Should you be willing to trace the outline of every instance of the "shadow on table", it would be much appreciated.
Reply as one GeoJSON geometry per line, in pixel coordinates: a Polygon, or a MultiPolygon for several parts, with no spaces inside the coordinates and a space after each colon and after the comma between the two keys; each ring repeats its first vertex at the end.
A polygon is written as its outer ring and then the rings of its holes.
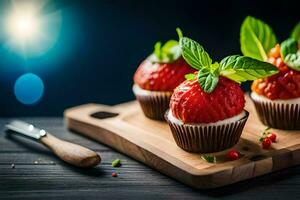
{"type": "MultiPolygon", "coordinates": [[[[11,132],[12,133],[6,133],[5,138],[15,143],[20,146],[32,151],[32,152],[41,154],[45,155],[49,157],[50,155],[51,159],[56,159],[56,162],[51,164],[59,163],[58,164],[63,166],[77,173],[79,173],[85,175],[94,177],[98,177],[104,174],[102,169],[98,166],[93,168],[81,168],[73,166],[62,161],[58,158],[49,150],[41,144],[38,142],[33,141],[32,139],[28,139],[21,136],[15,134],[11,132]]],[[[9,132],[11,131],[6,131],[9,132]]]]}
{"type": "Polygon", "coordinates": [[[297,175],[298,175],[296,167],[292,167],[287,169],[276,172],[275,172],[258,177],[251,179],[243,181],[229,185],[218,188],[212,189],[201,190],[191,189],[195,192],[202,193],[200,194],[205,195],[213,197],[222,197],[240,193],[245,192],[251,190],[256,190],[265,191],[265,186],[269,186],[271,185],[278,184],[282,181],[289,179],[297,175]]]}

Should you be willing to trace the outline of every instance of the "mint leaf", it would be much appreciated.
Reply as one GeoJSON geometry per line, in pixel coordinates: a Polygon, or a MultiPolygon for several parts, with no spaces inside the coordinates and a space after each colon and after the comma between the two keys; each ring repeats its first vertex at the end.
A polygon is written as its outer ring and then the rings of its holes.
{"type": "Polygon", "coordinates": [[[230,79],[239,83],[244,82],[248,80],[254,80],[265,77],[270,76],[277,73],[278,71],[276,67],[269,63],[257,60],[249,57],[236,55],[232,55],[234,56],[229,56],[223,59],[220,63],[220,74],[230,79]]]}
{"type": "Polygon", "coordinates": [[[166,42],[162,48],[162,58],[163,56],[162,60],[165,60],[167,62],[171,62],[177,60],[181,55],[181,49],[178,43],[178,41],[172,40],[168,40],[170,41],[166,42]]]}
{"type": "Polygon", "coordinates": [[[283,57],[283,59],[286,65],[295,70],[300,71],[300,50],[298,50],[298,43],[294,38],[290,38],[281,43],[281,53],[283,57]]]}
{"type": "Polygon", "coordinates": [[[161,47],[161,42],[157,42],[154,47],[154,55],[150,56],[150,59],[154,62],[159,62],[170,63],[178,59],[181,55],[181,49],[178,43],[178,41],[173,40],[169,40],[162,46],[161,47]]]}
{"type": "Polygon", "coordinates": [[[265,61],[267,60],[267,54],[270,50],[272,48],[276,45],[277,42],[276,37],[271,28],[271,27],[262,21],[248,15],[241,26],[240,37],[241,50],[244,55],[247,56],[254,58],[258,60],[265,61]]]}
{"type": "Polygon", "coordinates": [[[186,74],[185,77],[186,80],[191,80],[195,79],[196,75],[194,74],[186,74]]]}
{"type": "Polygon", "coordinates": [[[281,43],[281,53],[284,59],[288,54],[294,54],[296,53],[298,49],[298,45],[297,41],[293,38],[290,38],[286,40],[281,43]]]}
{"type": "Polygon", "coordinates": [[[208,162],[209,163],[216,163],[216,157],[215,156],[207,155],[202,155],[201,158],[202,159],[208,162]]]}
{"type": "Polygon", "coordinates": [[[294,28],[291,34],[291,37],[295,39],[296,41],[300,42],[300,22],[298,22],[296,26],[294,28]]]}
{"type": "Polygon", "coordinates": [[[190,66],[198,70],[202,68],[203,67],[208,67],[211,65],[212,61],[208,54],[200,44],[195,41],[191,39],[186,37],[181,37],[179,43],[180,44],[182,51],[182,55],[183,57],[190,66]]]}
{"type": "Polygon", "coordinates": [[[289,54],[285,57],[284,62],[291,68],[297,71],[300,71],[300,50],[298,50],[297,53],[293,54],[289,54]]]}
{"type": "Polygon", "coordinates": [[[219,80],[219,74],[215,74],[211,72],[208,68],[203,68],[199,70],[198,75],[198,81],[203,90],[207,93],[209,93],[213,92],[217,85],[219,80]]]}

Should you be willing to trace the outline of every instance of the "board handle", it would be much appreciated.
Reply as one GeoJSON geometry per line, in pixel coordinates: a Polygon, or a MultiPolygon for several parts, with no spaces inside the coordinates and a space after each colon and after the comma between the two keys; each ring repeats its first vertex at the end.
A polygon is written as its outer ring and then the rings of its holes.
{"type": "Polygon", "coordinates": [[[80,167],[93,167],[97,165],[101,162],[101,157],[95,152],[89,149],[79,145],[72,143],[59,139],[52,135],[48,133],[45,136],[40,139],[41,142],[56,154],[59,158],[68,163],[75,166],[80,167]]]}

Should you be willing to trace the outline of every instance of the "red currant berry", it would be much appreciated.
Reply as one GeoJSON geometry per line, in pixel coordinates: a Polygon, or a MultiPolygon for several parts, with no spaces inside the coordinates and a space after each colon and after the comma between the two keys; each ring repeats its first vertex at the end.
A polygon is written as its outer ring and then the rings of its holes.
{"type": "Polygon", "coordinates": [[[272,143],[272,141],[267,137],[263,139],[262,144],[263,149],[269,149],[272,143]]]}
{"type": "Polygon", "coordinates": [[[240,155],[238,151],[234,150],[230,150],[227,155],[230,160],[237,160],[238,159],[240,155]]]}
{"type": "Polygon", "coordinates": [[[270,133],[269,135],[268,133],[268,137],[272,142],[276,142],[276,137],[277,137],[275,133],[270,133]]]}
{"type": "Polygon", "coordinates": [[[118,174],[115,172],[113,172],[112,175],[112,177],[118,177],[118,174]]]}

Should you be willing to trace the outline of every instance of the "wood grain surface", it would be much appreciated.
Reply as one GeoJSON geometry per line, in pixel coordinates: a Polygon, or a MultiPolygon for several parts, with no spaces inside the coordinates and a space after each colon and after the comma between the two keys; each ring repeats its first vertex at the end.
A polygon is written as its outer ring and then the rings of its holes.
{"type": "Polygon", "coordinates": [[[42,145],[33,141],[14,135],[9,135],[4,132],[4,125],[12,119],[8,118],[0,118],[0,126],[3,127],[0,131],[0,199],[73,199],[158,199],[195,199],[210,200],[218,198],[233,200],[262,199],[269,199],[276,200],[288,198],[292,200],[300,199],[300,166],[290,168],[252,179],[224,187],[211,190],[194,190],[169,177],[165,176],[143,164],[131,158],[119,153],[104,145],[100,144],[81,135],[69,131],[64,127],[62,118],[56,118],[47,117],[43,118],[20,118],[23,120],[44,128],[59,138],[86,146],[101,154],[102,158],[102,163],[94,169],[81,169],[70,166],[59,159],[51,152],[42,145]],[[111,163],[115,158],[120,158],[123,164],[122,167],[115,169],[111,167],[111,163]],[[111,173],[115,171],[119,173],[119,177],[115,178],[111,177],[111,173]],[[14,162],[15,168],[10,167],[14,162]]]}
{"type": "Polygon", "coordinates": [[[145,117],[138,106],[137,102],[133,102],[112,107],[93,104],[89,104],[69,109],[65,113],[66,122],[68,127],[90,137],[134,158],[167,175],[195,188],[214,188],[230,184],[258,176],[292,166],[300,163],[300,131],[290,131],[274,130],[278,136],[278,142],[273,144],[271,149],[267,150],[263,150],[260,145],[259,140],[262,132],[266,127],[259,122],[252,103],[247,96],[247,103],[246,108],[250,113],[249,119],[246,125],[239,143],[233,148],[244,154],[241,159],[234,161],[229,161],[226,157],[226,151],[211,154],[217,156],[217,164],[208,163],[200,158],[202,154],[190,153],[179,148],[175,143],[167,123],[160,121],[151,120],[145,117]],[[100,111],[119,113],[119,115],[110,118],[100,119],[90,116],[100,111]]]}

